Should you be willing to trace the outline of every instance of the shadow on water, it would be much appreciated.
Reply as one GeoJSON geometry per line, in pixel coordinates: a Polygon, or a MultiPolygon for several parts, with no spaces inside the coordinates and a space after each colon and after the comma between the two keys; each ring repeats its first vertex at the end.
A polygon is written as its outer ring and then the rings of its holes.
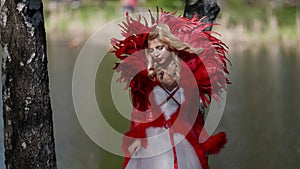
{"type": "Polygon", "coordinates": [[[227,131],[228,135],[228,144],[222,153],[216,156],[211,158],[212,168],[248,169],[253,168],[265,169],[267,168],[294,169],[299,167],[300,149],[299,136],[300,128],[300,106],[299,108],[300,98],[299,92],[300,88],[300,58],[295,55],[279,53],[277,56],[271,56],[262,51],[259,56],[251,56],[246,53],[242,56],[231,55],[233,65],[230,77],[233,83],[229,88],[228,93],[226,106],[223,118],[219,126],[219,129],[227,131]]]}
{"type": "MultiPolygon", "coordinates": [[[[237,169],[258,168],[262,169],[269,168],[284,168],[293,169],[300,164],[299,160],[300,156],[300,145],[299,141],[300,126],[299,122],[300,118],[300,109],[298,105],[300,98],[299,92],[300,88],[300,58],[295,55],[279,53],[277,56],[271,56],[262,50],[259,56],[251,56],[246,54],[243,56],[233,55],[231,56],[233,64],[231,68],[231,73],[230,78],[233,83],[229,88],[225,112],[218,129],[228,132],[228,143],[225,149],[219,155],[211,156],[210,160],[211,168],[228,168],[237,169]]],[[[51,83],[53,96],[52,97],[55,116],[58,162],[62,168],[96,168],[98,169],[121,168],[122,158],[108,153],[100,148],[90,140],[80,127],[73,108],[71,96],[71,81],[72,71],[78,51],[63,51],[67,49],[62,47],[58,44],[49,49],[51,61],[50,66],[51,83]]],[[[100,87],[96,91],[98,100],[106,100],[103,104],[102,112],[112,126],[122,131],[126,130],[123,119],[119,117],[109,98],[110,94],[110,78],[112,74],[113,60],[108,59],[104,59],[100,66],[97,76],[96,85],[100,87]],[[105,69],[107,74],[101,74],[105,69]]]]}
{"type": "MultiPolygon", "coordinates": [[[[228,143],[221,153],[209,158],[210,162],[211,168],[250,169],[250,168],[267,169],[265,168],[295,169],[300,166],[300,134],[300,109],[299,105],[300,101],[300,59],[297,55],[280,53],[275,56],[271,56],[263,51],[257,56],[251,56],[246,53],[242,56],[231,54],[232,64],[230,78],[233,84],[229,86],[225,111],[223,117],[217,130],[227,131],[228,137],[228,143]]],[[[49,40],[48,45],[49,71],[50,79],[51,97],[54,116],[55,133],[58,168],[63,169],[102,169],[121,168],[123,158],[111,154],[102,149],[91,140],[83,130],[79,123],[73,106],[72,97],[72,75],[75,62],[81,48],[72,49],[68,48],[68,41],[49,40]]],[[[105,117],[118,131],[122,132],[126,130],[129,122],[125,121],[120,117],[112,104],[108,87],[111,79],[107,78],[98,70],[96,85],[97,86],[96,93],[98,101],[105,100],[102,104],[102,110],[105,117]]],[[[107,71],[107,76],[111,77],[114,60],[104,59],[101,67],[101,71],[107,71]]],[[[0,168],[4,167],[3,132],[1,129],[0,164],[0,168]]],[[[0,125],[2,129],[3,123],[1,119],[0,125]]]]}
{"type": "MultiPolygon", "coordinates": [[[[72,76],[75,63],[80,51],[80,47],[72,49],[68,48],[68,40],[64,41],[51,41],[48,46],[49,60],[50,83],[52,96],[51,96],[54,115],[55,133],[58,168],[65,169],[94,169],[117,168],[121,168],[122,162],[122,158],[109,153],[101,148],[91,140],[82,128],[78,120],[74,109],[72,97],[72,76]]],[[[120,130],[124,132],[121,128],[125,125],[127,129],[129,124],[120,125],[120,120],[116,120],[117,112],[114,107],[110,98],[110,84],[113,71],[114,63],[113,57],[108,57],[106,56],[100,64],[96,79],[96,95],[99,100],[98,103],[105,118],[120,130]]],[[[103,47],[103,53],[108,51],[103,47]]]]}
{"type": "MultiPolygon", "coordinates": [[[[73,106],[72,93],[72,76],[75,63],[81,48],[69,49],[67,41],[55,41],[49,43],[49,65],[52,101],[54,116],[56,147],[57,154],[58,168],[65,169],[83,169],[87,168],[92,169],[100,169],[104,168],[102,162],[107,162],[115,157],[103,150],[90,139],[81,127],[78,120],[73,106]]],[[[121,162],[118,163],[111,163],[117,168],[121,168],[121,162]]],[[[113,66],[113,63],[109,64],[113,66]]],[[[112,70],[111,66],[110,70],[112,70]]]]}

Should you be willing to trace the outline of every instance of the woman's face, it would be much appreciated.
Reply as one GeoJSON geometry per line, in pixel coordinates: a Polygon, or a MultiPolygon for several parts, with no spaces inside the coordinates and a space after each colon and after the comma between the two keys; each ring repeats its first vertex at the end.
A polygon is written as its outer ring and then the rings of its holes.
{"type": "Polygon", "coordinates": [[[168,46],[164,43],[159,40],[159,39],[156,39],[148,41],[148,54],[152,57],[153,61],[159,64],[160,65],[168,64],[171,58],[171,51],[170,53],[168,46]]]}

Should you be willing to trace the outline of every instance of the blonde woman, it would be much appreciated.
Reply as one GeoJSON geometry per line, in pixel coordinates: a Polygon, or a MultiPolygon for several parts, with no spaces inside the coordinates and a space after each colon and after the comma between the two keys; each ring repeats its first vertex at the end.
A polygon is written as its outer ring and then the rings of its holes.
{"type": "MultiPolygon", "coordinates": [[[[200,98],[198,92],[198,85],[191,69],[185,62],[180,59],[179,55],[184,53],[189,55],[196,56],[200,54],[203,50],[202,48],[195,48],[179,40],[176,36],[172,34],[167,24],[160,24],[147,36],[145,53],[147,60],[147,69],[148,81],[146,77],[137,76],[140,80],[134,79],[135,83],[131,85],[133,103],[136,110],[133,112],[130,130],[125,135],[132,138],[129,142],[128,138],[123,140],[123,149],[130,154],[125,160],[123,168],[130,169],[208,169],[207,158],[207,154],[213,152],[212,149],[216,152],[226,143],[225,133],[221,133],[205,142],[199,142],[199,135],[203,125],[203,121],[202,117],[199,113],[200,98]]],[[[203,78],[208,78],[207,73],[203,72],[203,78]]]]}

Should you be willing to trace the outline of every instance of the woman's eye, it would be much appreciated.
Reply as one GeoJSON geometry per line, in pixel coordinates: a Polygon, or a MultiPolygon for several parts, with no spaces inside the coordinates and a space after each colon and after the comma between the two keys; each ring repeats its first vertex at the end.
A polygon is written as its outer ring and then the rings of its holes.
{"type": "Polygon", "coordinates": [[[161,50],[165,47],[163,46],[158,46],[157,49],[159,50],[161,50]]]}
{"type": "Polygon", "coordinates": [[[148,51],[149,53],[153,53],[154,49],[149,49],[148,51]]]}

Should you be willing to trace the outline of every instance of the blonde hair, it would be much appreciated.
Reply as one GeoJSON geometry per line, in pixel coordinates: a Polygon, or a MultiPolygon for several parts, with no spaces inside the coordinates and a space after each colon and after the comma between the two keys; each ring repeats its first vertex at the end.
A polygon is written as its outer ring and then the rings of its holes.
{"type": "MultiPolygon", "coordinates": [[[[171,63],[169,65],[166,70],[169,74],[173,76],[174,80],[179,81],[180,77],[181,64],[178,55],[178,51],[185,51],[189,53],[201,54],[200,53],[204,50],[201,48],[195,48],[183,42],[171,32],[169,26],[166,24],[159,24],[153,31],[149,33],[148,38],[147,36],[146,46],[148,49],[148,45],[149,41],[151,41],[155,39],[159,39],[160,41],[168,46],[168,50],[170,51],[171,56],[173,59],[171,63]]],[[[156,70],[160,69],[157,64],[155,64],[152,58],[146,50],[146,55],[148,62],[148,66],[149,76],[151,76],[155,75],[156,71],[156,70]]]]}

